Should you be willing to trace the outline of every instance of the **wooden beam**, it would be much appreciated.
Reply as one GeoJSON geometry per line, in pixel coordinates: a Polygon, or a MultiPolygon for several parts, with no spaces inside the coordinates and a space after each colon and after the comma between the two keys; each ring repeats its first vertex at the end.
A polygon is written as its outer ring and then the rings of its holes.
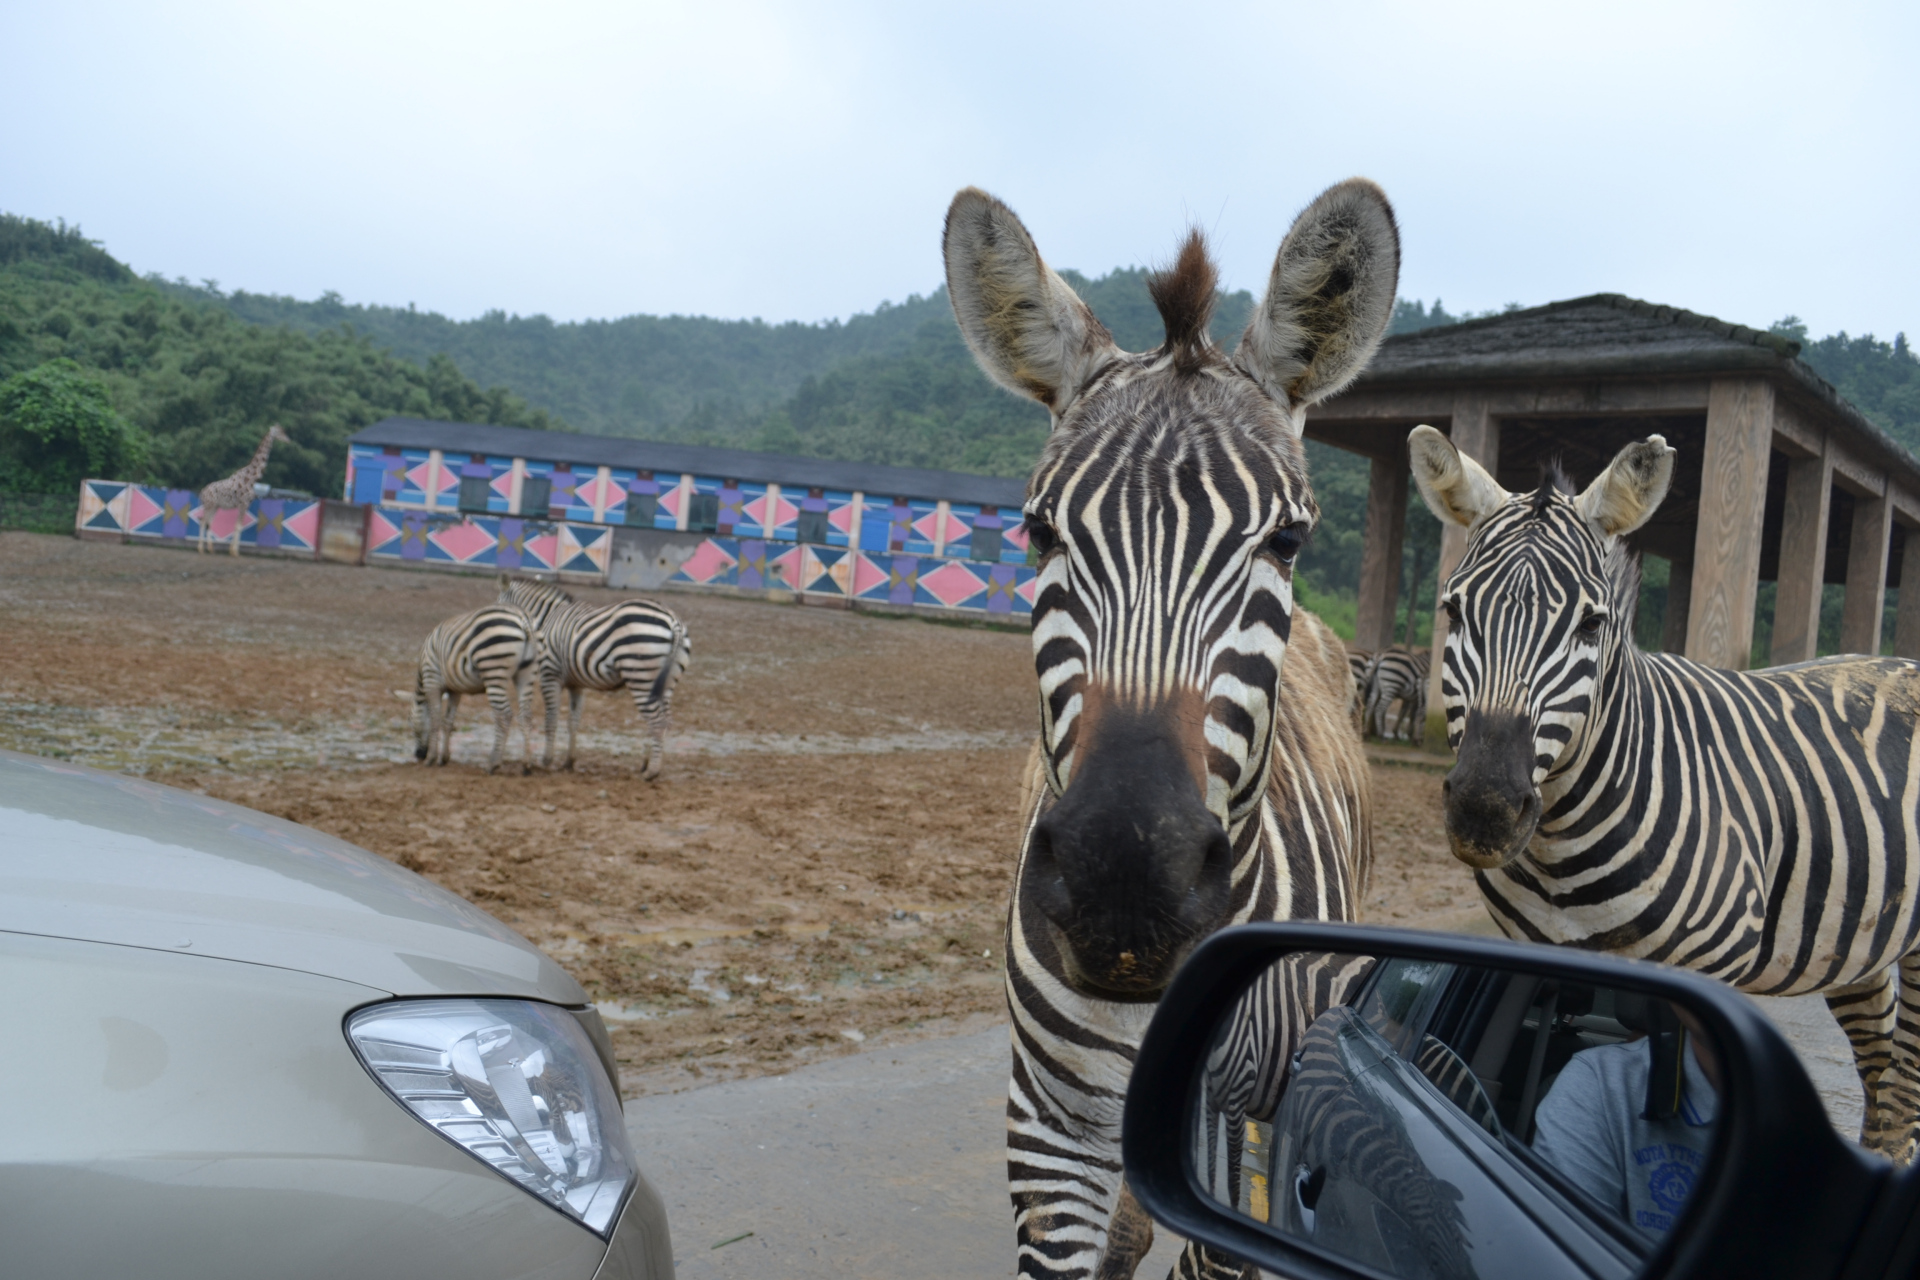
{"type": "Polygon", "coordinates": [[[1393,643],[1393,629],[1399,590],[1409,481],[1408,453],[1403,439],[1397,459],[1372,459],[1356,622],[1356,644],[1376,652],[1393,643]]]}
{"type": "Polygon", "coordinates": [[[1661,643],[1661,651],[1671,653],[1684,653],[1691,600],[1692,564],[1679,560],[1671,560],[1661,643]]]}
{"type": "MultiPolygon", "coordinates": [[[[1443,523],[1439,565],[1437,569],[1431,652],[1430,682],[1425,740],[1429,745],[1444,746],[1446,742],[1445,709],[1440,690],[1447,627],[1445,615],[1440,606],[1449,580],[1464,555],[1467,532],[1450,523],[1443,523]]],[[[1452,404],[1450,439],[1462,453],[1477,460],[1490,474],[1498,471],[1500,432],[1499,420],[1490,412],[1486,398],[1465,390],[1452,404]]]]}
{"type": "Polygon", "coordinates": [[[1905,658],[1920,659],[1920,528],[1908,523],[1904,528],[1906,540],[1902,561],[1902,571],[1898,594],[1894,648],[1894,655],[1905,658]]]}
{"type": "Polygon", "coordinates": [[[1484,385],[1436,384],[1414,387],[1368,386],[1365,382],[1308,411],[1308,434],[1321,438],[1320,432],[1333,424],[1380,421],[1433,422],[1449,417],[1459,396],[1470,393],[1483,402],[1494,417],[1644,415],[1706,412],[1710,397],[1710,383],[1702,378],[1664,380],[1552,381],[1484,385]]]}
{"type": "Polygon", "coordinates": [[[1740,670],[1749,666],[1768,471],[1773,432],[1774,386],[1763,378],[1715,378],[1710,389],[1702,480],[1695,548],[1686,656],[1711,667],[1740,670]]]}
{"type": "Polygon", "coordinates": [[[1855,500],[1841,633],[1841,651],[1847,653],[1878,654],[1880,650],[1892,524],[1893,505],[1885,497],[1859,498],[1855,500]]]}
{"type": "Polygon", "coordinates": [[[1831,463],[1823,456],[1793,459],[1788,465],[1786,502],[1777,575],[1777,591],[1769,661],[1773,666],[1805,661],[1815,657],[1826,559],[1832,475],[1831,463]]]}

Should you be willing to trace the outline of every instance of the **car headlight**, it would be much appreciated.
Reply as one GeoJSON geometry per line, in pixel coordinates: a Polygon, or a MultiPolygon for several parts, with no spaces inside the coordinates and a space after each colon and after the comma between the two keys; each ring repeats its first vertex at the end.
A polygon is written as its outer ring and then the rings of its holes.
{"type": "Polygon", "coordinates": [[[635,1174],[618,1097],[585,1030],[564,1009],[520,1000],[433,999],[389,1002],[361,1009],[347,1019],[346,1034],[365,1066],[380,1084],[424,1123],[536,1196],[606,1236],[635,1174]]]}

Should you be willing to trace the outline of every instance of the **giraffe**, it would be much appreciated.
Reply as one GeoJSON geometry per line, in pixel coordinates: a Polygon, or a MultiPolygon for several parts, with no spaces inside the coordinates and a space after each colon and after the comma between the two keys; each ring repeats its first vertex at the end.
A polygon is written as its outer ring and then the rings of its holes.
{"type": "Polygon", "coordinates": [[[230,476],[207,485],[199,491],[201,508],[197,549],[204,554],[210,545],[213,512],[222,509],[233,509],[238,512],[230,542],[230,553],[236,557],[246,512],[254,496],[254,486],[264,471],[274,441],[290,442],[290,438],[277,423],[270,427],[247,464],[230,476]]]}

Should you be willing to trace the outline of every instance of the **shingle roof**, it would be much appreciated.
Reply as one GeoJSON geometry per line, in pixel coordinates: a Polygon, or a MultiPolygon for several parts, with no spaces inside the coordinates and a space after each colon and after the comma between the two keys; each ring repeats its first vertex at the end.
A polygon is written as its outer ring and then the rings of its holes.
{"type": "Polygon", "coordinates": [[[957,472],[867,464],[731,449],[480,424],[441,422],[404,417],[388,417],[352,435],[351,443],[529,458],[595,466],[627,467],[894,496],[940,499],[1018,508],[1025,502],[1025,480],[957,472]]]}
{"type": "Polygon", "coordinates": [[[1920,460],[1842,396],[1837,389],[1798,357],[1800,345],[1789,338],[1693,312],[1608,292],[1389,337],[1381,346],[1355,387],[1528,379],[1769,372],[1784,376],[1864,435],[1893,454],[1909,472],[1920,473],[1920,460]]]}
{"type": "Polygon", "coordinates": [[[1364,376],[1367,382],[1398,382],[1464,378],[1710,372],[1749,368],[1775,369],[1797,357],[1799,345],[1787,338],[1672,307],[1652,304],[1617,294],[1598,294],[1391,337],[1383,343],[1364,376]]]}

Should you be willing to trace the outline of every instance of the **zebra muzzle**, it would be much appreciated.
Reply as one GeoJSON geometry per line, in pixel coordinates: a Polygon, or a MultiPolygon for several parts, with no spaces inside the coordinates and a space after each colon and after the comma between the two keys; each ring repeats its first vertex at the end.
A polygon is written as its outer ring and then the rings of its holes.
{"type": "Polygon", "coordinates": [[[1536,750],[1530,719],[1517,713],[1469,711],[1456,766],[1443,782],[1445,821],[1451,849],[1457,859],[1480,870],[1505,866],[1526,849],[1541,817],[1541,800],[1532,778],[1536,750]]]}

